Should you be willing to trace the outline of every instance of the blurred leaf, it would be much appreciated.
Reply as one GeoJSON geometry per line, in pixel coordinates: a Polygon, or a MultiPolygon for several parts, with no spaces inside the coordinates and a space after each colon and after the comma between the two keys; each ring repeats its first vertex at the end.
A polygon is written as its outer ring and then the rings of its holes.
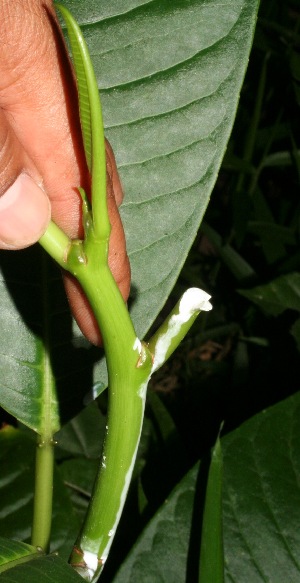
{"type": "Polygon", "coordinates": [[[300,104],[300,89],[299,85],[300,79],[300,60],[299,55],[297,51],[293,49],[289,51],[289,65],[292,77],[293,77],[293,86],[296,99],[297,103],[300,104]]]}
{"type": "Polygon", "coordinates": [[[240,336],[240,342],[244,342],[247,343],[252,344],[263,347],[269,347],[270,343],[268,339],[263,337],[257,337],[251,336],[243,337],[245,336],[240,336]]]}
{"type": "Polygon", "coordinates": [[[228,171],[247,174],[251,175],[254,171],[254,167],[247,161],[237,156],[232,152],[227,149],[222,164],[222,168],[228,171]]]}
{"type": "Polygon", "coordinates": [[[275,316],[281,314],[284,310],[289,309],[300,311],[300,273],[291,273],[277,278],[267,284],[255,287],[249,290],[238,290],[239,293],[257,305],[266,313],[275,316]]]}
{"type": "Polygon", "coordinates": [[[212,227],[205,223],[203,223],[200,230],[206,235],[217,251],[226,266],[238,282],[246,282],[252,279],[256,278],[256,273],[249,263],[245,261],[241,255],[230,245],[223,242],[221,237],[212,227]]]}
{"type": "MultiPolygon", "coordinates": [[[[1,502],[0,525],[1,535],[10,538],[30,542],[33,509],[34,477],[35,469],[35,442],[22,431],[6,426],[0,433],[0,460],[2,471],[0,482],[0,496],[1,502]]],[[[58,472],[54,474],[54,492],[52,524],[51,551],[59,551],[61,555],[68,557],[72,543],[76,537],[78,525],[73,512],[69,498],[58,472]]]]}
{"type": "Polygon", "coordinates": [[[212,453],[206,490],[201,539],[200,568],[199,579],[199,583],[206,583],[209,581],[216,583],[224,583],[224,577],[223,539],[222,520],[222,481],[223,469],[221,443],[219,437],[212,451],[212,453]]]}
{"type": "Polygon", "coordinates": [[[73,507],[81,522],[82,522],[85,516],[90,498],[97,470],[98,470],[99,462],[94,459],[89,459],[82,457],[68,459],[60,464],[60,472],[65,484],[69,491],[73,507]]]}
{"type": "Polygon", "coordinates": [[[284,245],[296,245],[296,237],[294,231],[290,228],[280,225],[273,223],[275,222],[270,223],[262,221],[248,221],[248,231],[259,236],[263,233],[263,238],[269,240],[270,245],[280,242],[284,245]]]}
{"type": "Polygon", "coordinates": [[[165,443],[170,437],[171,439],[175,432],[177,435],[177,429],[173,419],[170,414],[168,410],[165,406],[162,401],[157,394],[153,391],[149,390],[147,396],[147,403],[150,404],[151,410],[154,416],[155,420],[156,431],[160,431],[159,432],[161,438],[165,443]]]}
{"type": "MultiPolygon", "coordinates": [[[[292,157],[291,152],[285,151],[281,151],[270,154],[264,158],[263,163],[263,167],[270,167],[287,166],[291,166],[293,162],[293,158],[292,157]]],[[[300,151],[298,151],[298,152],[300,156],[300,151]]]]}
{"type": "Polygon", "coordinates": [[[226,583],[264,583],[268,582],[277,583],[294,583],[300,579],[300,487],[300,393],[260,413],[222,439],[222,445],[224,465],[223,514],[224,542],[225,551],[226,583]]]}
{"type": "Polygon", "coordinates": [[[63,583],[82,583],[82,579],[80,575],[77,574],[71,566],[63,562],[60,557],[51,555],[34,559],[6,571],[0,575],[1,583],[41,583],[41,581],[47,581],[47,583],[63,583]]]}
{"type": "Polygon", "coordinates": [[[63,427],[56,437],[58,443],[57,456],[60,461],[59,469],[60,473],[69,492],[74,510],[79,517],[81,522],[83,520],[91,494],[99,462],[105,432],[106,418],[99,409],[97,403],[93,402],[67,424],[63,427]]]}
{"type": "Polygon", "coordinates": [[[272,236],[272,231],[270,231],[271,225],[274,225],[274,229],[277,227],[272,213],[261,190],[257,186],[252,198],[254,206],[255,218],[258,223],[264,223],[268,225],[268,228],[263,228],[257,231],[257,235],[259,236],[265,257],[268,263],[271,264],[277,261],[285,256],[285,248],[280,238],[279,239],[272,236]]]}

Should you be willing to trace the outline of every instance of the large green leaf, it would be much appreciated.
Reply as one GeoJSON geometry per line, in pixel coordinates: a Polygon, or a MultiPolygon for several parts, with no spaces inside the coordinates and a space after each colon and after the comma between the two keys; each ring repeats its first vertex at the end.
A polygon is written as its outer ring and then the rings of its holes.
{"type": "MultiPolygon", "coordinates": [[[[139,335],[143,336],[164,303],[178,275],[205,211],[233,123],[240,90],[248,60],[256,15],[258,0],[235,0],[226,3],[198,0],[157,1],[133,0],[107,2],[103,0],[69,0],[64,3],[79,20],[91,52],[101,92],[106,133],[114,148],[126,194],[122,210],[132,270],[132,316],[139,335]]],[[[29,252],[14,254],[1,252],[0,260],[3,268],[0,288],[2,345],[0,359],[1,381],[1,405],[36,431],[57,430],[61,422],[75,414],[83,405],[82,398],[91,388],[95,352],[72,346],[71,322],[55,274],[46,279],[37,257],[29,252]]],[[[96,366],[94,379],[106,381],[103,366],[96,366]]]]}
{"type": "Polygon", "coordinates": [[[236,0],[229,3],[217,4],[200,0],[152,1],[137,0],[129,3],[113,2],[107,10],[106,2],[85,2],[87,9],[84,14],[81,2],[65,2],[78,18],[91,52],[101,90],[106,133],[114,148],[126,195],[122,209],[132,270],[134,298],[132,313],[138,334],[143,335],[164,303],[176,279],[195,235],[204,212],[222,159],[232,125],[249,52],[258,3],[254,1],[236,0]],[[89,15],[89,4],[93,8],[89,15]]]}
{"type": "Polygon", "coordinates": [[[239,293],[260,307],[265,313],[276,316],[289,309],[300,311],[300,273],[289,273],[273,280],[266,284],[258,286],[248,290],[239,290],[239,293]]]}
{"type": "Polygon", "coordinates": [[[192,518],[196,479],[198,474],[198,464],[190,471],[178,485],[150,522],[115,577],[112,583],[153,583],[184,583],[186,575],[191,523],[192,518]]]}
{"type": "Polygon", "coordinates": [[[222,440],[222,445],[224,460],[224,483],[223,506],[226,576],[225,583],[295,583],[300,580],[300,425],[300,393],[257,415],[245,423],[222,440]]]}
{"type": "Polygon", "coordinates": [[[68,564],[63,562],[58,556],[45,556],[32,560],[8,570],[1,574],[0,575],[1,583],[22,583],[26,582],[35,583],[40,583],[43,581],[47,581],[47,583],[78,583],[82,582],[82,578],[68,564]]]}
{"type": "Polygon", "coordinates": [[[0,537],[0,573],[16,565],[41,556],[41,554],[36,548],[21,542],[0,537]]]}
{"type": "MultiPolygon", "coordinates": [[[[223,499],[223,520],[225,567],[225,583],[294,583],[300,579],[300,392],[284,401],[258,414],[221,439],[224,464],[223,499]]],[[[197,565],[199,558],[199,541],[201,525],[201,509],[199,505],[199,497],[205,485],[197,464],[180,482],[154,517],[148,524],[115,577],[113,583],[133,583],[142,581],[146,583],[186,583],[197,579],[197,565]]],[[[219,496],[216,492],[216,505],[219,496]]]]}

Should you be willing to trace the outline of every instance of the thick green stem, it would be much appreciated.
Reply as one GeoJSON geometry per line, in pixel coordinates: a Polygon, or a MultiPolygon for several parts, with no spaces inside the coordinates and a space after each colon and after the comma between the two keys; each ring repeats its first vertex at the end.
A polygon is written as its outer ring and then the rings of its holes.
{"type": "MultiPolygon", "coordinates": [[[[248,162],[252,161],[255,144],[257,136],[259,121],[261,117],[261,113],[266,84],[266,80],[267,66],[270,54],[267,53],[263,62],[259,80],[258,89],[256,96],[255,105],[251,121],[249,125],[249,128],[244,149],[243,159],[248,162]]],[[[238,180],[236,188],[236,192],[242,192],[244,184],[245,174],[241,173],[238,180]]]]}
{"type": "Polygon", "coordinates": [[[87,259],[86,264],[76,262],[76,257],[70,257],[69,263],[74,264],[74,271],[88,298],[101,329],[107,362],[109,381],[109,408],[107,430],[99,473],[96,479],[94,489],[86,518],[70,559],[71,564],[87,581],[94,581],[99,574],[106,560],[124,505],[136,456],[143,419],[146,389],[152,366],[152,359],[150,354],[137,338],[125,304],[108,267],[103,265],[99,271],[99,259],[94,246],[86,242],[81,251],[87,259]]]}
{"type": "Polygon", "coordinates": [[[32,529],[32,537],[31,544],[42,549],[45,553],[49,551],[52,515],[53,476],[54,460],[54,448],[52,439],[44,439],[39,437],[37,444],[36,463],[35,482],[34,515],[32,529]]]}
{"type": "MultiPolygon", "coordinates": [[[[201,290],[192,288],[185,293],[165,322],[151,339],[148,346],[141,343],[136,334],[124,301],[107,264],[107,253],[108,241],[98,239],[92,226],[86,233],[86,241],[74,241],[67,246],[67,250],[62,248],[63,264],[79,281],[89,301],[102,333],[107,362],[109,382],[109,407],[106,436],[98,475],[96,479],[89,508],[81,531],[70,557],[71,565],[88,581],[96,581],[106,560],[124,505],[136,457],[142,426],[147,385],[153,371],[160,367],[175,349],[190,327],[200,311],[210,309],[209,296],[201,290]]],[[[52,252],[51,244],[47,251],[52,252]]]]}

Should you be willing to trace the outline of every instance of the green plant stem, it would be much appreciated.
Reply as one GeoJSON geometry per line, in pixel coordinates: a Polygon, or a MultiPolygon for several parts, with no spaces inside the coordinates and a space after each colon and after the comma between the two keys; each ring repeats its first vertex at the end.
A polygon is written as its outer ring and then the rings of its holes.
{"type": "Polygon", "coordinates": [[[42,549],[45,553],[49,551],[51,527],[52,515],[53,476],[54,462],[54,446],[52,438],[43,439],[39,437],[37,444],[35,482],[34,513],[31,544],[42,549]]]}
{"type": "MultiPolygon", "coordinates": [[[[40,431],[40,435],[37,439],[36,460],[35,483],[34,504],[32,534],[32,545],[39,547],[46,553],[49,549],[52,514],[53,474],[54,459],[53,432],[57,426],[52,416],[52,404],[53,394],[55,390],[55,381],[52,369],[49,346],[50,346],[50,336],[48,310],[49,302],[49,295],[48,280],[49,276],[48,267],[48,261],[45,254],[41,253],[41,270],[43,286],[43,315],[44,347],[42,360],[43,380],[43,384],[42,421],[40,431]]],[[[56,259],[64,258],[66,253],[65,245],[70,245],[68,238],[60,231],[56,225],[51,222],[48,227],[47,232],[43,238],[44,242],[48,242],[56,259]]]]}
{"type": "Polygon", "coordinates": [[[109,405],[107,429],[101,463],[86,518],[70,559],[71,564],[86,580],[93,581],[97,578],[106,560],[121,514],[129,485],[137,451],[142,425],[147,383],[151,371],[152,361],[150,353],[137,338],[123,299],[107,265],[102,265],[99,270],[99,260],[103,254],[99,248],[105,243],[92,241],[91,232],[88,241],[82,245],[82,249],[74,248],[70,252],[68,264],[82,286],[87,296],[101,330],[106,355],[109,381],[109,405]],[[87,257],[86,263],[82,263],[76,259],[77,255],[87,257]]]}

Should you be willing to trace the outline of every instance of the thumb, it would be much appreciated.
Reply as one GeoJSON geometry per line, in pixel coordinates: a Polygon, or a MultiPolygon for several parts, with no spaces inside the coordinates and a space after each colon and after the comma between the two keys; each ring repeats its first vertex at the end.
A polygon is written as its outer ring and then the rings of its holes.
{"type": "Polygon", "coordinates": [[[20,249],[35,243],[45,231],[49,221],[51,213],[49,199],[41,187],[42,183],[35,168],[17,140],[5,117],[3,111],[0,117],[0,233],[0,249],[20,249]]]}

